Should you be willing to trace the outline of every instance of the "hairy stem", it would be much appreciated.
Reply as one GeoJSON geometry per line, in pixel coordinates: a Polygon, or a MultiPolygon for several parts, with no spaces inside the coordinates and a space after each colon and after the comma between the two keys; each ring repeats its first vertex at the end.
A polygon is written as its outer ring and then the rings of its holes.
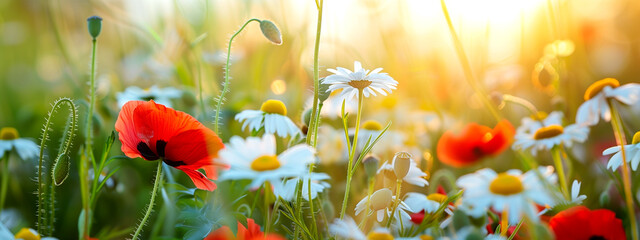
{"type": "Polygon", "coordinates": [[[403,180],[401,179],[397,179],[396,184],[396,192],[395,194],[396,196],[392,211],[387,223],[387,228],[389,228],[395,216],[395,213],[400,202],[401,187],[403,180]]]}
{"type": "Polygon", "coordinates": [[[227,54],[226,63],[224,71],[225,81],[223,85],[223,88],[217,100],[216,107],[214,131],[216,134],[220,135],[219,130],[219,123],[220,113],[223,101],[224,101],[225,95],[229,90],[229,75],[230,69],[229,71],[231,53],[230,53],[233,40],[249,23],[253,21],[260,22],[260,20],[254,18],[245,22],[239,30],[233,34],[229,41],[227,50],[227,54]]]}
{"type": "Polygon", "coordinates": [[[314,137],[317,133],[319,123],[319,112],[318,108],[319,96],[319,52],[321,31],[323,11],[323,0],[316,0],[316,4],[318,11],[318,18],[317,22],[315,43],[314,50],[314,67],[313,71],[314,89],[314,96],[313,101],[312,116],[307,136],[306,143],[314,147],[314,149],[317,145],[317,141],[311,141],[311,139],[318,139],[314,137]]]}
{"type": "Polygon", "coordinates": [[[566,200],[570,200],[570,197],[569,190],[562,160],[560,149],[557,148],[559,147],[555,147],[550,151],[552,151],[552,155],[555,167],[556,167],[558,173],[558,177],[559,179],[562,192],[566,200]]]}
{"type": "Polygon", "coordinates": [[[132,240],[137,240],[139,235],[141,232],[153,209],[154,204],[157,191],[161,182],[162,182],[162,166],[163,162],[160,160],[158,164],[155,180],[153,189],[152,190],[150,201],[147,207],[147,209],[144,216],[138,225],[134,234],[132,238],[132,240]]]}

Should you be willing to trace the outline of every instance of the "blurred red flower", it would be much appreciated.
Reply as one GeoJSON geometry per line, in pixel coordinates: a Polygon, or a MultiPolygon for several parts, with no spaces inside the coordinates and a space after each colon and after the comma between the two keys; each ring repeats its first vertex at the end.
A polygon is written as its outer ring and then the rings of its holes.
{"type": "Polygon", "coordinates": [[[615,213],[606,209],[590,210],[583,206],[577,206],[560,212],[553,217],[552,217],[549,224],[555,235],[557,240],[586,239],[626,240],[626,235],[621,220],[615,217],[615,213]]]}
{"type": "Polygon", "coordinates": [[[232,232],[228,226],[224,226],[212,232],[202,240],[284,240],[286,239],[277,234],[266,234],[260,230],[260,226],[252,219],[248,218],[247,221],[247,227],[245,227],[238,221],[238,230],[237,237],[234,237],[232,232]]]}
{"type": "Polygon", "coordinates": [[[129,101],[122,108],[115,125],[115,129],[119,132],[119,138],[122,143],[122,151],[130,158],[140,157],[150,161],[161,159],[165,163],[186,173],[198,188],[211,191],[217,187],[210,179],[217,179],[216,165],[223,166],[213,161],[220,149],[224,148],[222,141],[213,131],[207,128],[191,116],[183,112],[168,108],[152,100],[148,102],[140,101],[129,101]],[[197,170],[205,169],[206,176],[197,170]]]}
{"type": "Polygon", "coordinates": [[[441,162],[454,167],[465,167],[473,164],[485,157],[490,156],[494,156],[499,154],[508,148],[513,141],[515,133],[514,127],[506,120],[502,120],[496,125],[494,129],[474,123],[468,124],[460,135],[456,136],[452,131],[446,131],[438,141],[437,150],[438,158],[441,162]]]}

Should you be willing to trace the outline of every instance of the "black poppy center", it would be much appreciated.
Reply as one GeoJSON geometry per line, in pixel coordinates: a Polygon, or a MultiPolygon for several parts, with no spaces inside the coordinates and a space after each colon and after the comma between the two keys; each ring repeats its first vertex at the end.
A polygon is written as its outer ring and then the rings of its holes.
{"type": "Polygon", "coordinates": [[[597,235],[594,235],[590,237],[589,240],[607,240],[605,237],[597,235]]]}
{"type": "Polygon", "coordinates": [[[162,158],[163,162],[170,166],[175,167],[186,165],[186,163],[182,161],[178,161],[169,159],[165,157],[165,150],[167,142],[163,140],[157,140],[156,143],[156,152],[152,151],[150,147],[145,142],[141,142],[137,145],[137,149],[144,158],[148,160],[157,160],[162,158]]]}

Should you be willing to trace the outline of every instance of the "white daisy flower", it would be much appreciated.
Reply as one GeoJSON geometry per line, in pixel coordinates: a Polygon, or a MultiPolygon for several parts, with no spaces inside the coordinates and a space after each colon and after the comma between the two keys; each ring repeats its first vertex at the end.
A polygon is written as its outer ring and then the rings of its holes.
{"type": "Polygon", "coordinates": [[[339,67],[336,69],[328,69],[328,71],[335,74],[326,77],[323,82],[325,84],[330,84],[330,85],[327,91],[330,92],[338,89],[342,89],[342,91],[338,96],[339,99],[350,100],[358,96],[359,91],[363,91],[364,97],[369,97],[370,95],[377,96],[376,92],[385,96],[394,89],[396,89],[398,82],[392,78],[386,73],[379,73],[383,68],[378,68],[372,71],[363,69],[360,62],[356,61],[354,63],[354,71],[339,67]]]}
{"type": "MultiPolygon", "coordinates": [[[[320,113],[323,118],[328,118],[333,119],[340,118],[342,113],[342,104],[344,100],[343,98],[339,98],[338,96],[341,91],[337,90],[332,92],[331,92],[330,96],[324,101],[320,113]]],[[[345,113],[354,113],[357,109],[357,103],[353,101],[345,101],[345,113]]],[[[313,105],[313,98],[309,98],[306,103],[307,108],[311,108],[313,105]]]]}
{"type": "Polygon", "coordinates": [[[322,141],[318,141],[317,150],[318,156],[323,164],[347,163],[348,159],[348,151],[344,131],[340,129],[335,129],[328,125],[323,125],[319,127],[318,134],[318,138],[322,141]]]}
{"type": "MultiPolygon", "coordinates": [[[[366,210],[367,216],[371,214],[375,214],[377,222],[381,222],[384,220],[385,216],[390,217],[392,213],[394,206],[397,197],[392,195],[392,191],[386,188],[382,188],[373,193],[370,199],[369,208],[367,211],[367,202],[368,196],[365,196],[361,201],[357,203],[355,210],[355,214],[358,215],[362,212],[366,210]]],[[[394,213],[394,220],[405,218],[411,218],[407,212],[407,211],[411,212],[412,211],[401,199],[394,213]]]]}
{"type": "Polygon", "coordinates": [[[286,116],[287,112],[286,107],[282,101],[270,99],[264,102],[259,110],[245,110],[235,116],[235,120],[243,123],[242,129],[244,129],[248,126],[251,131],[258,131],[264,127],[265,133],[268,134],[276,134],[280,137],[294,136],[300,132],[299,128],[295,125],[291,119],[286,116]]]}
{"type": "Polygon", "coordinates": [[[517,129],[513,146],[514,149],[520,149],[522,150],[531,149],[532,154],[536,154],[539,150],[549,150],[556,146],[562,144],[569,147],[575,142],[583,142],[588,138],[589,128],[585,126],[580,126],[574,123],[563,128],[562,121],[563,116],[561,112],[553,112],[540,122],[529,117],[523,118],[521,126],[517,129]]]}
{"type": "Polygon", "coordinates": [[[0,239],[29,239],[50,240],[58,240],[57,238],[49,237],[41,237],[39,233],[35,230],[30,228],[23,228],[14,235],[11,232],[1,221],[0,224],[0,239]]]}
{"type": "Polygon", "coordinates": [[[19,138],[18,131],[14,128],[9,127],[5,127],[0,130],[0,159],[4,157],[6,153],[7,155],[13,148],[21,159],[26,160],[38,157],[40,152],[38,145],[32,141],[26,138],[19,138]]]}
{"type": "MultiPolygon", "coordinates": [[[[567,206],[580,205],[584,202],[583,201],[588,197],[584,195],[580,195],[580,192],[581,182],[574,180],[572,184],[571,193],[571,200],[564,200],[564,198],[551,207],[554,207],[562,205],[567,206]]],[[[551,208],[547,208],[540,213],[537,215],[542,215],[547,212],[547,210],[551,208]]]]}
{"type": "Polygon", "coordinates": [[[122,92],[118,92],[116,95],[119,107],[122,108],[123,105],[129,101],[146,101],[153,100],[157,103],[164,105],[168,107],[172,107],[171,100],[172,99],[180,98],[182,95],[182,91],[172,87],[160,88],[154,85],[149,88],[145,89],[135,86],[131,86],[127,88],[122,92]]]}
{"type": "Polygon", "coordinates": [[[339,219],[335,219],[333,223],[330,224],[328,228],[330,233],[335,236],[339,237],[339,239],[354,240],[365,240],[367,239],[364,233],[360,229],[353,219],[347,216],[343,220],[339,219]]]}
{"type": "MultiPolygon", "coordinates": [[[[410,166],[409,170],[407,174],[403,179],[403,181],[413,185],[421,187],[428,186],[429,184],[425,177],[428,175],[420,169],[412,158],[410,161],[410,166]]],[[[391,178],[395,179],[394,167],[397,155],[393,157],[392,163],[386,162],[378,169],[378,174],[382,173],[386,176],[394,176],[391,178]]]]}
{"type": "Polygon", "coordinates": [[[597,81],[589,86],[585,92],[584,97],[585,101],[578,109],[576,117],[576,123],[580,125],[592,126],[598,124],[600,117],[608,123],[611,119],[611,110],[608,104],[608,99],[615,99],[624,104],[628,105],[632,105],[636,103],[640,100],[640,84],[633,83],[627,84],[621,86],[618,80],[611,78],[608,78],[597,81]]]}
{"type": "Polygon", "coordinates": [[[330,187],[329,183],[324,180],[330,179],[330,176],[325,173],[315,173],[315,172],[311,174],[311,177],[307,174],[302,177],[303,178],[298,177],[290,179],[277,182],[272,182],[274,193],[274,195],[278,197],[282,197],[284,200],[291,201],[296,198],[297,190],[296,186],[301,178],[302,180],[302,196],[305,200],[309,201],[309,179],[311,179],[311,198],[314,199],[325,189],[330,187]]]}
{"type": "MultiPolygon", "coordinates": [[[[634,134],[631,144],[624,145],[627,163],[630,164],[632,170],[635,171],[638,169],[638,165],[640,165],[640,130],[634,134]]],[[[603,156],[606,155],[614,154],[610,159],[606,167],[609,168],[613,171],[616,171],[623,163],[622,159],[621,148],[620,146],[615,146],[607,149],[603,151],[603,156]]]]}
{"type": "Polygon", "coordinates": [[[275,137],[270,134],[265,134],[262,138],[254,137],[250,137],[245,140],[237,136],[232,137],[224,149],[220,150],[219,155],[220,159],[230,165],[230,169],[221,173],[220,180],[252,179],[252,183],[248,186],[252,189],[256,189],[267,181],[272,183],[281,181],[286,178],[301,177],[308,175],[308,164],[315,162],[314,149],[306,144],[302,144],[291,147],[280,154],[276,156],[276,148],[275,137]]]}
{"type": "MultiPolygon", "coordinates": [[[[534,202],[540,205],[554,205],[555,202],[543,184],[541,183],[533,170],[527,172],[523,174],[520,170],[513,169],[506,172],[498,174],[492,169],[486,168],[461,177],[457,181],[457,185],[464,189],[463,200],[463,208],[470,216],[479,217],[483,215],[491,208],[498,212],[508,211],[508,222],[513,225],[517,224],[522,217],[527,216],[534,221],[539,221],[534,202]]],[[[554,184],[557,178],[553,171],[553,167],[548,166],[546,167],[540,167],[539,171],[546,180],[554,184]]]]}

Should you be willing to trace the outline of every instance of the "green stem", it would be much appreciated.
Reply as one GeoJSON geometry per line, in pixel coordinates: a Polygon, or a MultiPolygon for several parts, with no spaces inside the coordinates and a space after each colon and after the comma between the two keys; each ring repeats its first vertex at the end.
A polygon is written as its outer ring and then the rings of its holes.
{"type": "MultiPolygon", "coordinates": [[[[371,203],[371,195],[373,194],[375,181],[375,177],[369,177],[368,186],[367,197],[366,208],[365,208],[367,212],[369,211],[371,203]]],[[[358,225],[360,229],[363,229],[365,223],[367,218],[367,216],[366,216],[364,217],[363,217],[359,225],[358,225]]]]}
{"type": "Polygon", "coordinates": [[[401,187],[402,183],[402,179],[397,179],[396,184],[396,197],[392,211],[387,223],[387,228],[389,228],[395,216],[395,213],[400,202],[401,187]]]}
{"type": "Polygon", "coordinates": [[[312,197],[311,188],[311,184],[312,184],[311,180],[311,176],[314,168],[315,163],[311,163],[309,169],[309,175],[308,184],[307,188],[308,192],[309,206],[311,215],[312,223],[312,231],[315,237],[317,237],[317,222],[315,216],[314,205],[312,197]]]}
{"type": "Polygon", "coordinates": [[[1,214],[5,202],[9,179],[9,173],[8,169],[9,165],[8,163],[9,159],[9,153],[5,153],[5,155],[3,159],[4,164],[2,170],[2,181],[0,189],[0,212],[1,214]]]}
{"type": "Polygon", "coordinates": [[[346,210],[349,194],[352,177],[352,171],[353,161],[355,153],[357,146],[358,136],[360,124],[361,116],[363,101],[363,90],[360,88],[358,96],[358,107],[356,119],[356,123],[353,143],[352,144],[351,150],[349,153],[349,159],[347,172],[346,187],[344,195],[342,207],[341,208],[340,217],[341,221],[344,217],[346,210]]]}
{"type": "MultiPolygon", "coordinates": [[[[94,162],[94,157],[92,145],[93,125],[92,123],[95,104],[95,79],[96,57],[97,42],[95,38],[92,41],[91,72],[90,73],[90,100],[88,113],[86,121],[86,145],[88,160],[94,162]]],[[[90,232],[90,218],[89,214],[90,208],[88,198],[83,198],[83,208],[85,212],[84,227],[84,236],[89,236],[90,232]]],[[[80,179],[82,185],[87,186],[86,188],[81,188],[81,191],[87,191],[86,195],[88,196],[88,184],[86,177],[80,179]]]]}
{"type": "Polygon", "coordinates": [[[132,240],[137,240],[139,235],[141,232],[152,211],[154,205],[156,194],[160,184],[162,181],[162,165],[163,163],[161,159],[158,164],[155,180],[153,189],[151,195],[152,193],[151,198],[144,216],[140,223],[139,223],[135,232],[132,238],[132,240]]]}
{"type": "Polygon", "coordinates": [[[561,188],[563,194],[566,200],[570,200],[569,188],[568,187],[567,180],[565,175],[564,168],[562,161],[561,153],[558,147],[554,147],[551,151],[554,162],[554,166],[555,165],[557,170],[561,188]]]}
{"type": "Polygon", "coordinates": [[[265,238],[267,233],[270,232],[270,216],[271,212],[270,211],[270,205],[269,203],[271,195],[271,185],[267,180],[264,184],[264,201],[265,217],[264,226],[265,224],[265,229],[264,234],[265,232],[265,238]]]}
{"type": "Polygon", "coordinates": [[[249,23],[253,21],[260,22],[259,19],[254,18],[245,22],[239,30],[233,34],[229,41],[227,52],[227,56],[226,63],[224,71],[225,81],[223,85],[223,89],[220,94],[217,100],[216,109],[215,119],[214,132],[220,136],[219,129],[219,120],[222,103],[224,99],[225,94],[229,91],[229,71],[231,52],[231,46],[234,39],[249,23]]]}
{"type": "Polygon", "coordinates": [[[319,94],[319,52],[321,31],[323,11],[323,0],[316,0],[316,4],[318,11],[318,18],[317,22],[315,43],[314,50],[314,67],[313,71],[314,89],[314,96],[313,101],[312,116],[306,141],[307,144],[313,146],[315,149],[318,141],[311,141],[312,138],[316,140],[315,135],[317,135],[319,117],[320,111],[318,110],[319,94]]]}
{"type": "Polygon", "coordinates": [[[632,197],[633,197],[631,187],[631,175],[627,164],[625,147],[626,143],[625,135],[622,129],[622,121],[620,116],[617,110],[610,100],[607,101],[609,107],[611,110],[612,119],[611,121],[617,143],[621,147],[620,151],[622,156],[622,174],[625,199],[626,204],[630,223],[632,239],[634,240],[638,240],[638,231],[637,222],[635,214],[634,205],[632,197]]]}
{"type": "Polygon", "coordinates": [[[445,16],[451,36],[460,62],[462,66],[465,77],[468,83],[479,97],[485,106],[490,112],[496,120],[496,121],[500,121],[502,118],[495,107],[488,98],[484,90],[478,82],[473,73],[468,59],[462,44],[456,32],[452,22],[444,0],[440,0],[443,12],[445,16]]]}

